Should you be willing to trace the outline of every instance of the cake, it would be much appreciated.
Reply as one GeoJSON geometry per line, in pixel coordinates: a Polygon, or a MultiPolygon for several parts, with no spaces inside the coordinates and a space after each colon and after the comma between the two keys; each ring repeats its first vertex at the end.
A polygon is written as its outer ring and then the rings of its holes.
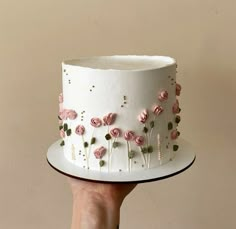
{"type": "Polygon", "coordinates": [[[150,56],[118,55],[115,56],[105,56],[82,58],[75,60],[70,60],[62,62],[62,92],[59,96],[59,129],[61,140],[60,146],[63,148],[65,158],[76,166],[84,169],[107,173],[119,172],[117,173],[140,171],[155,168],[163,165],[174,159],[179,149],[177,137],[181,134],[177,129],[180,119],[179,115],[180,111],[178,97],[180,95],[181,87],[176,81],[176,70],[177,66],[176,62],[173,58],[165,56],[150,56]]]}

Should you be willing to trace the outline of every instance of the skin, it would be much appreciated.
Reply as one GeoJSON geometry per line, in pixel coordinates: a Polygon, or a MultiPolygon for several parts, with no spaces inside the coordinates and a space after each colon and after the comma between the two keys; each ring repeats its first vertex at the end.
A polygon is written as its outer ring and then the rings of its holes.
{"type": "Polygon", "coordinates": [[[73,212],[71,229],[115,229],[119,228],[120,210],[123,201],[128,194],[134,189],[137,184],[115,184],[105,183],[91,182],[72,178],[68,178],[68,181],[71,187],[73,199],[73,212]]]}

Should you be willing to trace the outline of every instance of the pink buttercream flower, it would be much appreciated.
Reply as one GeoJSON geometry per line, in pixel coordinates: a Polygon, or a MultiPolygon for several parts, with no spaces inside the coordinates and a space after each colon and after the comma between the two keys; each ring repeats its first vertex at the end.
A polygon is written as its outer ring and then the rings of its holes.
{"type": "Polygon", "coordinates": [[[67,115],[66,110],[62,109],[59,113],[59,117],[63,120],[66,120],[67,119],[67,115]]]}
{"type": "Polygon", "coordinates": [[[178,131],[177,130],[173,130],[171,133],[171,139],[173,140],[177,139],[178,135],[178,131]]]}
{"type": "Polygon", "coordinates": [[[134,140],[135,138],[135,133],[132,131],[126,131],[124,134],[124,136],[125,140],[130,141],[134,140]]]}
{"type": "Polygon", "coordinates": [[[66,120],[68,118],[72,120],[73,120],[77,117],[77,113],[73,110],[68,109],[64,109],[58,113],[60,114],[59,115],[62,120],[66,120]]]}
{"type": "Polygon", "coordinates": [[[78,125],[75,130],[75,133],[79,135],[83,135],[85,131],[85,127],[82,125],[78,125]]]}
{"type": "Polygon", "coordinates": [[[59,95],[59,103],[63,103],[63,94],[61,92],[59,95]]]}
{"type": "Polygon", "coordinates": [[[176,114],[180,112],[179,104],[178,100],[176,100],[172,107],[172,112],[176,114]]]}
{"type": "Polygon", "coordinates": [[[76,119],[77,115],[77,113],[73,110],[69,110],[65,111],[67,112],[67,117],[72,120],[76,119]]]}
{"type": "Polygon", "coordinates": [[[159,101],[164,101],[168,99],[168,92],[165,90],[164,90],[160,92],[158,96],[159,101]]]}
{"type": "Polygon", "coordinates": [[[104,126],[105,125],[110,125],[114,123],[116,116],[116,114],[114,113],[109,113],[109,114],[103,117],[104,126]]]}
{"type": "Polygon", "coordinates": [[[147,121],[148,117],[148,112],[146,108],[145,111],[144,109],[138,117],[138,119],[141,123],[145,123],[147,121]]]}
{"type": "Polygon", "coordinates": [[[116,138],[119,137],[121,134],[121,130],[118,128],[114,128],[110,130],[110,134],[113,135],[111,136],[116,138]]]}
{"type": "Polygon", "coordinates": [[[60,137],[63,138],[65,137],[65,133],[63,129],[61,129],[59,133],[60,133],[60,137]]]}
{"type": "Polygon", "coordinates": [[[159,115],[165,110],[159,105],[154,105],[153,109],[153,113],[158,116],[159,115]]]}
{"type": "Polygon", "coordinates": [[[135,138],[135,142],[138,146],[142,146],[144,144],[145,140],[146,139],[142,136],[138,136],[136,137],[135,138]]]}
{"type": "Polygon", "coordinates": [[[101,119],[97,118],[92,118],[90,122],[90,124],[94,127],[99,127],[103,124],[102,123],[101,119]]]}
{"type": "Polygon", "coordinates": [[[181,85],[177,83],[176,84],[176,95],[179,96],[180,96],[181,89],[181,85]]]}
{"type": "Polygon", "coordinates": [[[102,146],[98,148],[94,151],[94,154],[97,159],[101,159],[105,154],[106,152],[106,148],[102,146]]]}

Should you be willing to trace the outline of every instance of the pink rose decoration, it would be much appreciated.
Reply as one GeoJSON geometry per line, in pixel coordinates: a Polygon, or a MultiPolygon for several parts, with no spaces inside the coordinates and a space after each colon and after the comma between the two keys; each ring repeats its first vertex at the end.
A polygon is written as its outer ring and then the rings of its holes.
{"type": "Polygon", "coordinates": [[[179,103],[177,99],[176,101],[173,105],[172,108],[172,112],[176,114],[180,112],[179,103]]]}
{"type": "Polygon", "coordinates": [[[105,125],[110,125],[114,123],[116,116],[116,114],[114,113],[109,113],[109,114],[103,117],[104,126],[105,125]]]}
{"type": "Polygon", "coordinates": [[[179,96],[180,96],[181,89],[181,85],[177,83],[176,84],[176,95],[179,96]]]}
{"type": "Polygon", "coordinates": [[[139,136],[135,137],[135,142],[138,146],[142,146],[144,144],[145,140],[143,136],[139,136]]]}
{"type": "Polygon", "coordinates": [[[177,130],[173,130],[171,133],[171,139],[173,140],[177,139],[178,135],[178,131],[177,130]]]}
{"type": "Polygon", "coordinates": [[[59,117],[63,120],[66,120],[67,119],[67,115],[66,110],[62,109],[59,113],[59,117]]]}
{"type": "Polygon", "coordinates": [[[159,115],[165,110],[159,105],[155,105],[153,108],[153,113],[158,116],[159,115]]]}
{"type": "Polygon", "coordinates": [[[76,119],[77,115],[77,113],[73,110],[67,110],[67,117],[72,120],[76,119]]]}
{"type": "Polygon", "coordinates": [[[164,101],[168,99],[168,92],[165,90],[164,90],[160,92],[158,96],[159,101],[164,101]]]}
{"type": "Polygon", "coordinates": [[[78,125],[75,130],[75,133],[79,135],[83,135],[85,131],[85,127],[82,125],[78,125]]]}
{"type": "Polygon", "coordinates": [[[145,123],[147,121],[148,117],[148,112],[146,109],[141,112],[142,113],[138,116],[138,120],[142,123],[145,123]]]}
{"type": "Polygon", "coordinates": [[[62,120],[66,120],[68,118],[72,120],[73,120],[77,117],[77,113],[73,110],[68,109],[64,109],[58,113],[60,114],[59,115],[62,120]]]}
{"type": "Polygon", "coordinates": [[[90,122],[90,124],[94,127],[99,127],[103,124],[102,123],[101,119],[97,118],[92,118],[90,122]]]}
{"type": "Polygon", "coordinates": [[[102,146],[98,148],[94,151],[94,154],[97,159],[101,159],[105,154],[106,152],[106,148],[105,148],[102,146]]]}
{"type": "Polygon", "coordinates": [[[59,95],[59,103],[63,103],[63,94],[61,92],[59,95]]]}
{"type": "Polygon", "coordinates": [[[124,136],[125,140],[130,141],[134,140],[135,138],[135,133],[132,131],[126,131],[124,134],[124,136]]]}
{"type": "Polygon", "coordinates": [[[121,130],[118,128],[114,128],[110,130],[110,132],[111,136],[116,138],[120,136],[121,134],[121,130]]]}
{"type": "Polygon", "coordinates": [[[60,137],[63,138],[65,137],[65,133],[64,130],[61,129],[60,132],[60,137]]]}

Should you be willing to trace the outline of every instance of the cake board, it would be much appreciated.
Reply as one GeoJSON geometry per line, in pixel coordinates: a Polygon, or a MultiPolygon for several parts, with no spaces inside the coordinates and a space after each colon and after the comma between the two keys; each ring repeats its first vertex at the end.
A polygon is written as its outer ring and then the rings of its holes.
{"type": "Polygon", "coordinates": [[[83,168],[80,168],[75,165],[67,160],[64,156],[63,149],[60,145],[60,140],[57,141],[50,146],[47,153],[47,160],[50,166],[57,171],[67,176],[75,178],[80,179],[97,182],[108,183],[139,183],[150,182],[154,181],[168,178],[176,175],[182,172],[191,167],[194,162],[196,157],[193,148],[189,142],[179,137],[178,142],[180,147],[173,160],[163,165],[156,168],[152,168],[140,171],[124,172],[116,172],[108,173],[97,171],[88,170],[83,168]]]}

